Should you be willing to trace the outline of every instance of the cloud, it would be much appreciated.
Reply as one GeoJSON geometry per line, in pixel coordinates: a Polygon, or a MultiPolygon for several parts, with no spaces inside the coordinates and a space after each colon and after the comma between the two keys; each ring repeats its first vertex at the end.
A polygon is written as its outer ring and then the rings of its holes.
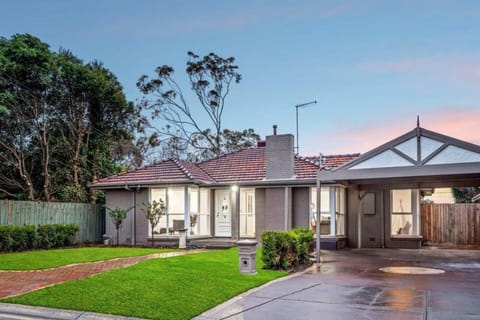
{"type": "Polygon", "coordinates": [[[369,73],[392,74],[411,74],[414,76],[420,76],[427,81],[431,81],[436,82],[441,81],[453,84],[467,85],[478,88],[480,85],[480,54],[436,54],[430,56],[381,61],[374,61],[361,63],[356,66],[361,71],[369,73]]]}
{"type": "MultiPolygon", "coordinates": [[[[340,129],[331,132],[328,139],[317,139],[317,141],[321,141],[322,149],[321,151],[326,154],[351,153],[358,152],[364,153],[389,141],[411,130],[415,127],[415,116],[402,114],[398,114],[389,118],[379,119],[371,122],[344,126],[340,129]]],[[[420,115],[421,127],[459,139],[480,145],[480,105],[475,107],[445,107],[428,110],[425,115],[420,115]]],[[[312,154],[318,153],[319,150],[312,150],[312,154]]]]}
{"type": "Polygon", "coordinates": [[[118,17],[105,23],[99,30],[106,33],[122,36],[128,35],[143,36],[161,36],[202,31],[249,27],[261,24],[283,23],[288,21],[303,20],[309,18],[325,18],[338,16],[352,11],[351,6],[345,3],[328,4],[322,1],[312,1],[300,4],[294,3],[268,2],[263,3],[255,2],[243,2],[236,7],[215,8],[214,10],[190,11],[180,12],[174,16],[164,13],[140,16],[118,17]]]}

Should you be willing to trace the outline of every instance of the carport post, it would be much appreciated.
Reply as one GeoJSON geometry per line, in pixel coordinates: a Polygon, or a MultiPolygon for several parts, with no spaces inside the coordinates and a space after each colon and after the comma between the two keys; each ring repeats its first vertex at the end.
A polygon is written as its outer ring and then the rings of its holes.
{"type": "Polygon", "coordinates": [[[319,264],[321,263],[320,250],[320,231],[321,203],[321,183],[319,178],[317,176],[317,184],[316,201],[317,205],[316,206],[316,263],[319,264]]]}

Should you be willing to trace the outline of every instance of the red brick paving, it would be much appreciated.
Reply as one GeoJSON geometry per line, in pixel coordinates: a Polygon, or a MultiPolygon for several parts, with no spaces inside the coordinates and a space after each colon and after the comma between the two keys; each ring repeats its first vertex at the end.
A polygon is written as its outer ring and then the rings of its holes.
{"type": "Polygon", "coordinates": [[[111,270],[128,267],[137,263],[147,260],[159,258],[165,258],[201,252],[205,250],[191,250],[187,251],[181,251],[153,254],[135,257],[120,258],[103,261],[76,264],[43,270],[25,271],[0,271],[0,298],[12,297],[67,281],[83,278],[111,270]]]}

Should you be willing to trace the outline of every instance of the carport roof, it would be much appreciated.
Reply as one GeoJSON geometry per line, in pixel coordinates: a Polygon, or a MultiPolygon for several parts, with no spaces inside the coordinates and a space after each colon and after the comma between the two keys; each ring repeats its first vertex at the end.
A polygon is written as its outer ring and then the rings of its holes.
{"type": "Polygon", "coordinates": [[[317,178],[322,182],[341,182],[347,184],[393,184],[398,183],[415,184],[423,186],[458,185],[463,186],[480,185],[480,146],[435,132],[417,126],[412,130],[362,155],[355,160],[330,171],[319,171],[317,178]]]}

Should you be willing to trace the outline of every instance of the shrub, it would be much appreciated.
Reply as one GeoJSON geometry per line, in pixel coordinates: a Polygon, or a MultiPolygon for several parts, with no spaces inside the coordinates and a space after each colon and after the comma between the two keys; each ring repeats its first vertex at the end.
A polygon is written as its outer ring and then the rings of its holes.
{"type": "Polygon", "coordinates": [[[14,225],[4,225],[0,226],[0,251],[11,251],[9,252],[40,248],[45,249],[69,246],[74,243],[76,234],[79,230],[78,226],[73,224],[63,225],[65,224],[57,224],[55,225],[41,225],[37,226],[31,225],[20,226],[14,225]]]}
{"type": "Polygon", "coordinates": [[[262,259],[264,263],[264,268],[269,269],[293,270],[297,265],[308,263],[308,254],[311,243],[313,239],[313,233],[307,228],[296,228],[290,231],[268,231],[263,233],[262,238],[262,259]]]}
{"type": "Polygon", "coordinates": [[[309,261],[308,257],[308,253],[311,251],[313,242],[313,232],[308,228],[295,228],[290,231],[293,235],[293,236],[297,238],[298,248],[298,259],[300,264],[304,264],[308,262],[309,261]]]}

